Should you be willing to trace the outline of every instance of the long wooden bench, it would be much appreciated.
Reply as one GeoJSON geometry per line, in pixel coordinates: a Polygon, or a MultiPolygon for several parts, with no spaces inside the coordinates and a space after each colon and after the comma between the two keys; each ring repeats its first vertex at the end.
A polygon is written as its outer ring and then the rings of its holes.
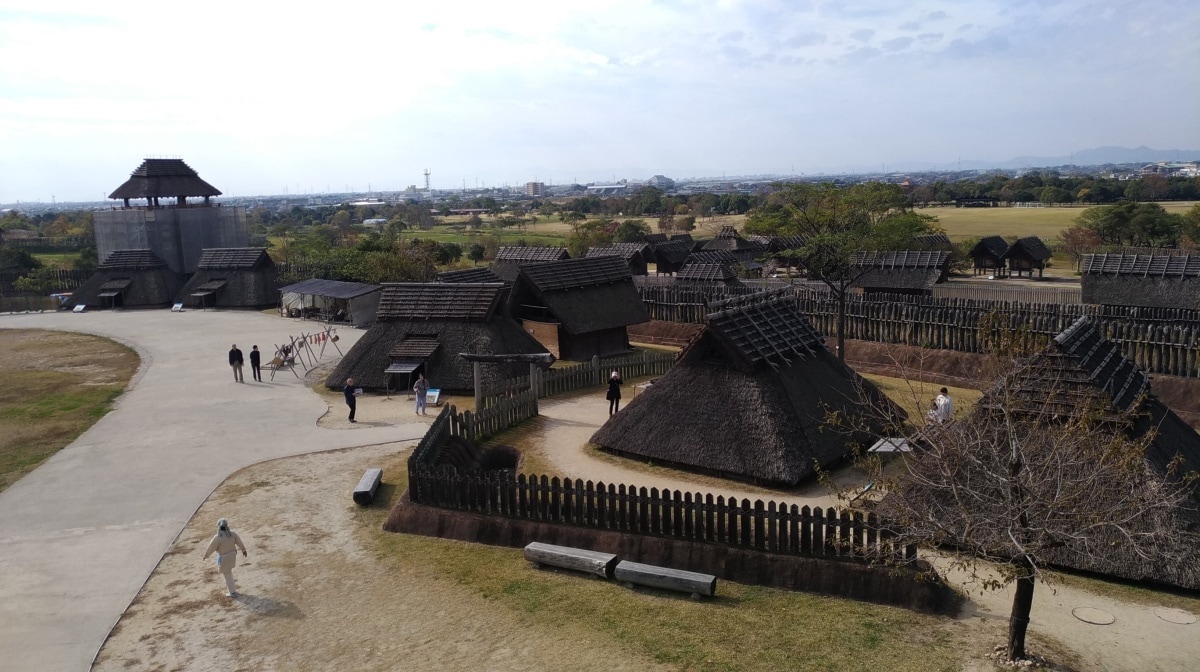
{"type": "Polygon", "coordinates": [[[353,495],[354,502],[362,506],[366,506],[371,504],[381,484],[382,473],[382,469],[378,468],[367,469],[355,488],[353,495]]]}
{"type": "Polygon", "coordinates": [[[631,588],[635,585],[639,585],[690,593],[693,599],[698,599],[702,596],[715,596],[717,578],[711,575],[626,561],[620,561],[614,571],[614,578],[631,588]]]}
{"type": "Polygon", "coordinates": [[[612,579],[618,556],[612,554],[536,542],[530,542],[524,549],[524,557],[537,568],[546,565],[588,573],[607,579],[612,579]]]}

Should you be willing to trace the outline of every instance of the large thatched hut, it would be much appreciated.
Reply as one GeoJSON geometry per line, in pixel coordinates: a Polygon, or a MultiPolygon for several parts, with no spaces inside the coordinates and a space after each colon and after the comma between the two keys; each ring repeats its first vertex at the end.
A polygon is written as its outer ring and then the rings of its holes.
{"type": "Polygon", "coordinates": [[[946,281],[949,273],[949,252],[921,250],[917,251],[893,251],[856,253],[851,260],[852,274],[855,278],[853,286],[867,293],[931,294],[933,285],[946,281]]]}
{"type": "MultiPolygon", "coordinates": [[[[451,392],[465,392],[474,390],[473,365],[459,357],[459,353],[490,354],[520,354],[543,353],[547,350],[507,315],[504,302],[507,291],[502,283],[398,283],[384,285],[375,323],[346,354],[325,382],[329,388],[340,388],[348,377],[354,378],[358,387],[380,391],[410,389],[418,373],[425,373],[432,386],[451,392]]],[[[490,383],[529,373],[529,364],[485,364],[480,368],[483,382],[490,383]]]]}
{"type": "Polygon", "coordinates": [[[491,266],[491,270],[506,281],[512,281],[516,279],[519,267],[526,264],[535,263],[542,263],[569,259],[570,255],[565,247],[525,246],[503,246],[498,249],[497,254],[491,266]]]}
{"type": "MultiPolygon", "coordinates": [[[[1053,339],[1045,350],[1021,363],[988,390],[962,423],[987,422],[989,414],[1004,412],[1011,418],[1045,422],[1085,417],[1134,439],[1150,438],[1145,457],[1146,466],[1156,478],[1180,478],[1191,472],[1200,472],[1200,435],[1152,394],[1150,378],[1122,353],[1116,344],[1104,338],[1086,316],[1082,317],[1053,339]]],[[[1200,587],[1200,566],[1196,563],[1165,563],[1137,556],[1117,539],[1102,553],[1083,554],[1064,552],[1053,556],[1053,561],[1060,566],[1134,580],[1158,582],[1196,589],[1200,587]]],[[[1177,510],[1176,521],[1182,529],[1195,529],[1200,518],[1196,513],[1200,500],[1194,492],[1187,505],[1177,510]]],[[[1200,561],[1200,547],[1189,550],[1200,561]]]]}
{"type": "Polygon", "coordinates": [[[560,359],[578,361],[626,352],[630,349],[626,327],[649,321],[649,315],[634,284],[628,267],[620,257],[594,257],[520,266],[509,304],[511,315],[521,321],[523,327],[560,359]]]}
{"type": "Polygon", "coordinates": [[[973,261],[973,275],[990,275],[1001,276],[1005,275],[1005,256],[1009,248],[1008,242],[999,236],[988,236],[979,240],[967,254],[973,261]]]}
{"type": "Polygon", "coordinates": [[[71,307],[82,305],[92,308],[160,308],[170,306],[183,284],[182,276],[170,269],[165,262],[148,249],[133,250],[117,250],[108,255],[95,272],[82,286],[74,291],[67,305],[71,307]]]}
{"type": "Polygon", "coordinates": [[[198,270],[187,282],[177,296],[177,301],[194,307],[243,308],[254,308],[259,309],[277,305],[280,298],[276,266],[264,248],[210,248],[202,251],[198,264],[198,270]]]}
{"type": "Polygon", "coordinates": [[[1082,258],[1082,302],[1104,305],[1200,309],[1200,256],[1188,255],[1181,256],[1134,254],[1088,254],[1082,258]]]}
{"type": "Polygon", "coordinates": [[[675,285],[690,286],[707,286],[742,287],[743,284],[734,271],[730,262],[716,262],[688,261],[675,276],[674,281],[675,285]]]}
{"type": "Polygon", "coordinates": [[[738,261],[752,261],[763,255],[765,250],[761,244],[742,237],[733,226],[723,226],[716,236],[704,244],[703,251],[714,251],[719,250],[731,252],[738,261]]]}
{"type": "Polygon", "coordinates": [[[854,445],[869,445],[882,431],[882,423],[871,420],[862,403],[863,393],[880,409],[887,405],[879,391],[827,351],[820,336],[787,293],[771,291],[713,304],[706,326],[681,353],[675,366],[613,417],[592,436],[592,443],[616,454],[733,478],[792,485],[813,476],[816,468],[843,460],[854,445]],[[872,431],[839,431],[827,423],[832,411],[872,431]]]}
{"type": "Polygon", "coordinates": [[[625,242],[590,247],[587,251],[585,257],[589,258],[605,256],[615,256],[625,261],[633,275],[647,275],[647,264],[655,259],[652,246],[643,242],[625,242]]]}
{"type": "Polygon", "coordinates": [[[1026,273],[1031,279],[1036,269],[1038,277],[1042,277],[1044,268],[1053,255],[1041,239],[1035,236],[1021,237],[1007,249],[1004,258],[1009,273],[1019,276],[1026,273]]]}

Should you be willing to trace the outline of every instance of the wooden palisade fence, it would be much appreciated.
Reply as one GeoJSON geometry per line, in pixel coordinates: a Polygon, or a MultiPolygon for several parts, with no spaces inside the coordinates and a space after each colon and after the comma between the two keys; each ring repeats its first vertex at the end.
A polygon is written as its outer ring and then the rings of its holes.
{"type": "MultiPolygon", "coordinates": [[[[673,352],[653,353],[645,351],[631,355],[602,359],[594,357],[591,361],[572,366],[539,371],[534,382],[538,399],[604,385],[615,369],[624,380],[665,374],[674,363],[677,354],[673,352]]],[[[518,392],[529,391],[531,382],[527,375],[487,385],[483,391],[483,407],[488,408],[518,392]]]]}

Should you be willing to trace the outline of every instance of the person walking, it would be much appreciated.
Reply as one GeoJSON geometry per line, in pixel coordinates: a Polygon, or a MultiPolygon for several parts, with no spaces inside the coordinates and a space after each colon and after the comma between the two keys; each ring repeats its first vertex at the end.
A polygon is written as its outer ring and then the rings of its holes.
{"type": "Polygon", "coordinates": [[[241,550],[244,558],[248,556],[245,545],[237,534],[230,530],[226,519],[222,518],[217,523],[218,530],[210,542],[204,554],[205,561],[212,553],[217,552],[217,566],[225,580],[228,597],[237,597],[237,592],[232,572],[236,564],[237,551],[241,550]]]}
{"type": "Polygon", "coordinates": [[[343,390],[346,403],[349,408],[349,422],[356,423],[355,415],[356,411],[356,391],[353,378],[347,378],[343,390]]]}
{"type": "Polygon", "coordinates": [[[249,356],[253,379],[257,382],[262,382],[261,375],[261,353],[259,350],[257,345],[253,345],[252,350],[249,356]]]}
{"type": "Polygon", "coordinates": [[[608,389],[606,397],[609,402],[609,415],[611,416],[619,410],[621,395],[620,387],[624,382],[617,371],[613,369],[608,382],[608,389]]]}
{"type": "Polygon", "coordinates": [[[427,395],[430,386],[428,381],[425,377],[423,373],[418,373],[418,379],[413,388],[415,394],[416,404],[416,414],[421,415],[427,415],[426,411],[427,395]]]}
{"type": "Polygon", "coordinates": [[[243,375],[243,369],[244,361],[242,351],[233,343],[228,356],[229,364],[233,370],[235,382],[244,382],[243,375]]]}
{"type": "Polygon", "coordinates": [[[942,387],[934,401],[934,413],[938,424],[944,424],[952,420],[954,409],[953,401],[946,387],[942,387]]]}

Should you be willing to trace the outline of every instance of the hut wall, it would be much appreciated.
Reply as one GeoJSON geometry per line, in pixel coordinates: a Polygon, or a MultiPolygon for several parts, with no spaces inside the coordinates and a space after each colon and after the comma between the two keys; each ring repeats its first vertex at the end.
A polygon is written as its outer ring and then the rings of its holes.
{"type": "Polygon", "coordinates": [[[1134,306],[1160,308],[1200,308],[1200,278],[1179,278],[1108,276],[1085,274],[1082,278],[1082,299],[1083,303],[1119,306],[1134,306]]]}
{"type": "Polygon", "coordinates": [[[558,347],[562,354],[556,355],[561,359],[571,361],[589,361],[593,356],[604,357],[612,355],[627,353],[630,349],[626,327],[616,327],[582,334],[571,334],[560,328],[558,335],[558,347]]]}
{"type": "Polygon", "coordinates": [[[263,308],[276,305],[279,295],[275,269],[271,267],[252,270],[244,269],[207,269],[197,272],[180,292],[176,300],[191,306],[200,306],[200,298],[191,296],[195,288],[211,280],[224,279],[227,284],[217,291],[214,298],[216,304],[208,304],[212,307],[225,308],[263,308]]]}
{"type": "Polygon", "coordinates": [[[521,321],[522,327],[558,359],[562,358],[560,352],[559,329],[559,324],[534,321],[526,319],[521,321]]]}
{"type": "Polygon", "coordinates": [[[249,239],[245,211],[243,207],[197,206],[198,207],[126,208],[95,212],[94,225],[98,257],[105,260],[113,251],[127,249],[149,249],[177,273],[195,273],[202,249],[222,247],[247,247],[249,239]]]}

